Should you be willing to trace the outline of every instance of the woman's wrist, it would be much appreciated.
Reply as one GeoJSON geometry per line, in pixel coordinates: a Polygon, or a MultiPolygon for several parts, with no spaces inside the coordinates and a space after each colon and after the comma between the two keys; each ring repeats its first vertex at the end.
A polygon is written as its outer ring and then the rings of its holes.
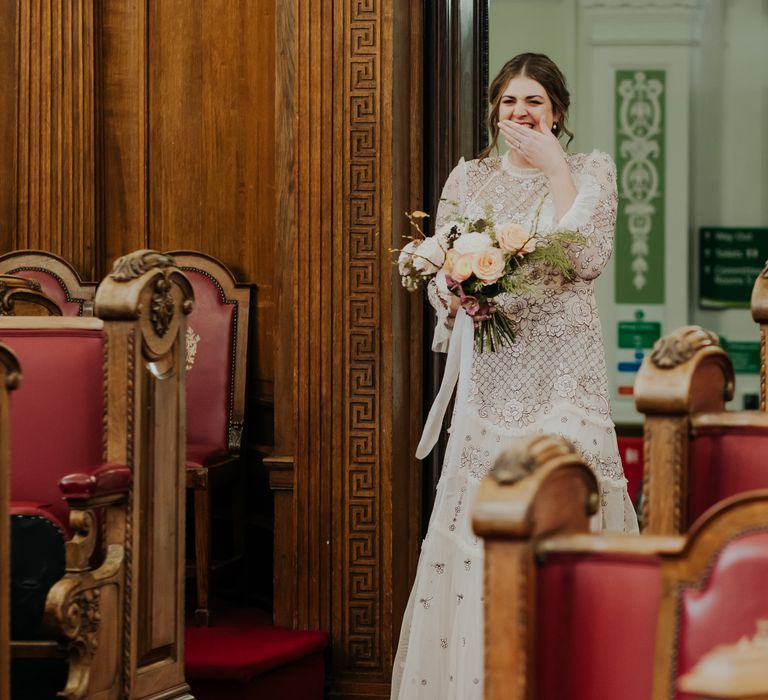
{"type": "Polygon", "coordinates": [[[554,162],[547,168],[543,170],[544,174],[550,181],[563,178],[564,176],[570,179],[570,170],[564,156],[552,160],[554,162]]]}

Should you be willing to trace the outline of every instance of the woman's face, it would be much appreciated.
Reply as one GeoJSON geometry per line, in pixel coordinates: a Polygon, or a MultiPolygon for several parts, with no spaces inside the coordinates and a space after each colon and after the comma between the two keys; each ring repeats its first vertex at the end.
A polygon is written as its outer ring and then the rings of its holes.
{"type": "Polygon", "coordinates": [[[530,128],[536,128],[543,116],[550,128],[554,125],[555,117],[551,101],[542,85],[533,79],[523,76],[516,76],[511,79],[503,91],[499,107],[499,121],[509,120],[530,128]]]}

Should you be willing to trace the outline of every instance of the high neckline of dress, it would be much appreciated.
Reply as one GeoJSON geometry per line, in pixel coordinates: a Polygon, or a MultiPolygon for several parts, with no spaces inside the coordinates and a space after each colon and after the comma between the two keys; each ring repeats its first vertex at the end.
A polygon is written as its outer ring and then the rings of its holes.
{"type": "Polygon", "coordinates": [[[534,178],[542,175],[542,171],[537,168],[524,168],[513,164],[509,158],[509,151],[501,157],[501,164],[503,169],[512,176],[520,178],[534,178]]]}

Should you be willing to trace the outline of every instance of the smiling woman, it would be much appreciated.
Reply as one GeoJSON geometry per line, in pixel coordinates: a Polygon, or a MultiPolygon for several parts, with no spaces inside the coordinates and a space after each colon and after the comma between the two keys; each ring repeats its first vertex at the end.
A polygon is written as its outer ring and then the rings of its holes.
{"type": "Polygon", "coordinates": [[[491,84],[489,102],[490,145],[477,160],[460,160],[445,184],[435,223],[435,231],[460,231],[464,222],[489,220],[499,236],[510,228],[543,238],[564,233],[577,234],[565,249],[574,273],[566,275],[536,263],[530,272],[538,288],[495,295],[493,312],[507,316],[516,326],[515,341],[482,353],[473,341],[473,324],[465,308],[456,309],[457,280],[440,270],[428,286],[438,319],[433,348],[449,352],[443,384],[430,414],[416,456],[424,458],[435,444],[450,396],[456,385],[455,408],[434,507],[405,616],[393,673],[392,697],[402,699],[479,700],[483,695],[483,544],[472,532],[469,515],[476,489],[502,449],[517,439],[539,433],[557,433],[571,440],[594,471],[601,488],[601,508],[591,523],[594,530],[637,532],[637,520],[629,500],[610,414],[603,345],[592,284],[611,255],[617,201],[615,167],[606,153],[566,154],[558,137],[565,133],[570,99],[562,73],[546,55],[527,53],[508,61],[491,84]],[[501,137],[510,149],[505,155],[491,156],[501,137]]]}

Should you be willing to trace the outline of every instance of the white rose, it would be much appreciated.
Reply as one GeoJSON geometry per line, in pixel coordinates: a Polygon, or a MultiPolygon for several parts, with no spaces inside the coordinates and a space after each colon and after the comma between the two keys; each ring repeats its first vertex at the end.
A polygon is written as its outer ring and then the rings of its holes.
{"type": "Polygon", "coordinates": [[[453,244],[453,248],[462,254],[473,254],[485,251],[493,245],[490,236],[485,233],[464,233],[459,236],[453,244]]]}
{"type": "Polygon", "coordinates": [[[419,246],[422,241],[412,240],[402,249],[398,258],[398,268],[400,276],[407,276],[410,272],[408,266],[413,264],[413,254],[419,246]]]}
{"type": "Polygon", "coordinates": [[[413,265],[418,272],[423,275],[428,275],[436,273],[442,266],[445,260],[446,251],[435,236],[423,240],[419,246],[413,258],[413,265]]]}

